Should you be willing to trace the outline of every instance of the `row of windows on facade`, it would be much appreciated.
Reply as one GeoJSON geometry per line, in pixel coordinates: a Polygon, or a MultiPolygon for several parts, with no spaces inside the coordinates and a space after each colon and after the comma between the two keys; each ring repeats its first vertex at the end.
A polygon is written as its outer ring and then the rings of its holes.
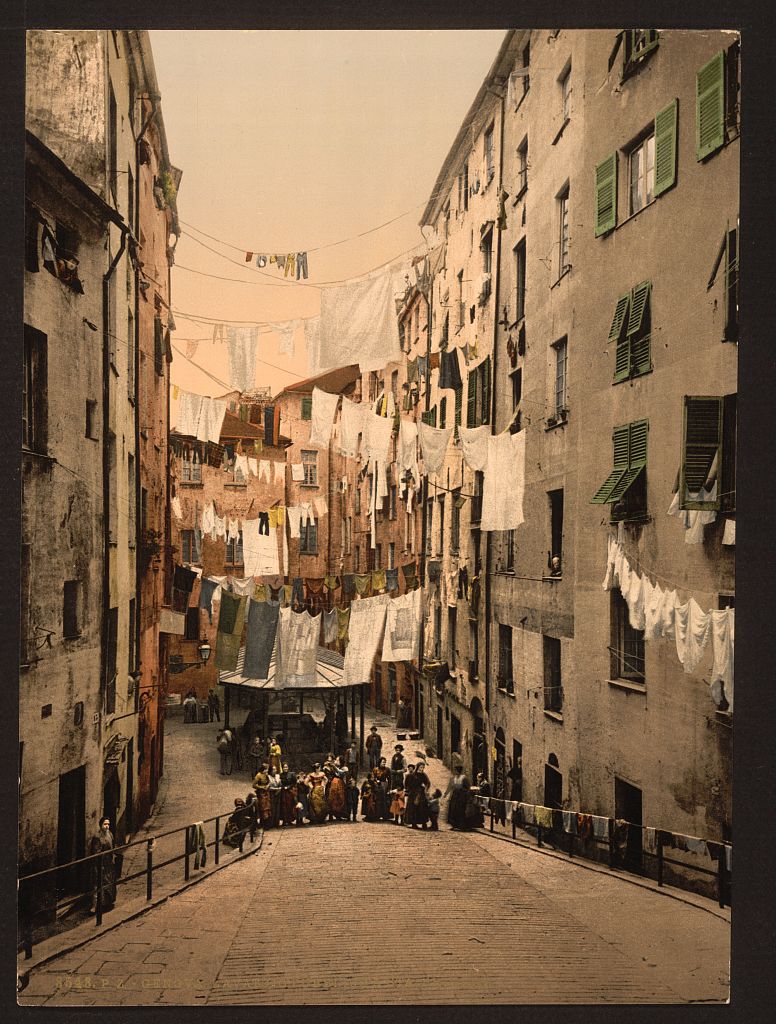
{"type": "MultiPolygon", "coordinates": [[[[203,463],[189,458],[183,458],[180,463],[180,482],[188,484],[199,484],[203,483],[202,472],[203,463]]],[[[302,482],[305,486],[318,487],[318,481],[317,452],[304,450],[301,452],[304,477],[302,482]]],[[[237,465],[235,457],[230,459],[226,456],[224,466],[230,475],[227,482],[247,486],[249,479],[237,465]]]]}

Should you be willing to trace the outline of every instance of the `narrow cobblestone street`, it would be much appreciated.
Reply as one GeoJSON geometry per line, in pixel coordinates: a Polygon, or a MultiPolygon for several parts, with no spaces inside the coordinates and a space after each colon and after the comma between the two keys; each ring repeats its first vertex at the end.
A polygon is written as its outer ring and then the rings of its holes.
{"type": "MultiPolygon", "coordinates": [[[[387,823],[357,822],[267,832],[261,850],[159,906],[34,971],[19,1003],[52,1005],[401,1003],[665,1003],[727,999],[729,921],[708,901],[685,902],[628,882],[625,878],[483,833],[416,832],[387,823]],[[463,965],[459,983],[451,986],[451,968],[463,965]],[[331,955],[337,949],[353,950],[346,958],[331,955]]],[[[148,832],[158,832],[219,811],[247,788],[248,776],[219,776],[212,725],[187,726],[170,720],[165,787],[148,832]]],[[[396,737],[388,718],[372,714],[366,724],[377,723],[387,751],[396,737]]],[[[444,788],[448,772],[433,758],[428,765],[432,783],[444,788]]],[[[423,748],[410,740],[404,744],[410,756],[423,748]]],[[[163,870],[182,874],[180,864],[163,870]]]]}

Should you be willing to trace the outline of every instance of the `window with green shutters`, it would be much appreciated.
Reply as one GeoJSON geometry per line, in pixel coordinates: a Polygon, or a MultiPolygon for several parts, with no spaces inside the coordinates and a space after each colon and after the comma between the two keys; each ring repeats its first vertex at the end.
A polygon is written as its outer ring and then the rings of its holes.
{"type": "Polygon", "coordinates": [[[446,428],[446,407],[447,399],[444,397],[440,399],[439,408],[439,428],[446,428]]]}
{"type": "Polygon", "coordinates": [[[647,281],[639,284],[630,292],[618,297],[609,333],[608,340],[616,343],[614,384],[648,372],[652,369],[651,358],[651,314],[650,309],[651,283],[647,281]]]}
{"type": "Polygon", "coordinates": [[[644,420],[616,427],[613,432],[613,445],[614,465],[610,474],[591,499],[592,503],[603,504],[610,503],[614,505],[628,499],[638,482],[640,490],[628,507],[627,502],[618,518],[625,518],[630,513],[644,512],[645,508],[639,508],[640,499],[645,496],[644,482],[647,460],[648,420],[644,420]]]}
{"type": "Polygon", "coordinates": [[[467,389],[467,428],[475,427],[489,422],[490,416],[491,381],[491,358],[489,356],[475,368],[469,371],[467,389]]]}
{"type": "Polygon", "coordinates": [[[301,402],[301,420],[311,420],[312,410],[312,397],[302,397],[301,402]]]}
{"type": "Polygon", "coordinates": [[[595,236],[598,237],[613,229],[617,222],[617,155],[616,151],[596,166],[595,177],[595,236]]]}
{"type": "Polygon", "coordinates": [[[718,478],[722,440],[724,399],[720,396],[684,396],[684,405],[682,445],[682,458],[679,483],[682,509],[716,509],[720,508],[719,487],[715,498],[701,500],[689,496],[698,494],[714,471],[718,478]]]}
{"type": "Polygon", "coordinates": [[[724,326],[723,341],[738,341],[739,325],[739,283],[738,228],[731,229],[727,228],[723,237],[707,287],[707,291],[714,287],[720,266],[724,266],[724,326]]]}
{"type": "Polygon", "coordinates": [[[421,421],[433,427],[436,427],[437,421],[437,407],[433,406],[432,408],[421,413],[421,421]]]}
{"type": "Polygon", "coordinates": [[[723,146],[725,142],[725,52],[716,53],[696,74],[696,154],[698,161],[702,160],[723,146]]]}
{"type": "Polygon", "coordinates": [[[459,434],[458,429],[462,423],[463,384],[455,389],[454,396],[455,396],[454,431],[455,438],[458,439],[459,434]]]}

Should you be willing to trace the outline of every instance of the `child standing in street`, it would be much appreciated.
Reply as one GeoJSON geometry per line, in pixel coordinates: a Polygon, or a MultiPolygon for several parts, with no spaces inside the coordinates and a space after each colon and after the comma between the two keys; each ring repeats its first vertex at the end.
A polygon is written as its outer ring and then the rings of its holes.
{"type": "Polygon", "coordinates": [[[358,807],[360,792],[355,777],[349,774],[346,784],[346,799],[347,821],[357,822],[358,807]]]}
{"type": "Polygon", "coordinates": [[[399,784],[396,789],[392,790],[392,800],[390,808],[390,812],[393,817],[394,823],[403,824],[405,808],[405,797],[403,785],[399,784]]]}
{"type": "Polygon", "coordinates": [[[428,801],[428,810],[431,823],[430,827],[432,831],[438,831],[438,823],[440,807],[440,802],[442,795],[441,789],[436,788],[428,801]]]}

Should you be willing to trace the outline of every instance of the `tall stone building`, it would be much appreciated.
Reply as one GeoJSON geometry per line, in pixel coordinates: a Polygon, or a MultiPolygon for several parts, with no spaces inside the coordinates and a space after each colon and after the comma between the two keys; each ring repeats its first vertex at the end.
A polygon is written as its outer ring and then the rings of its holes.
{"type": "MultiPolygon", "coordinates": [[[[87,837],[105,812],[119,841],[132,832],[152,804],[158,770],[151,770],[139,721],[141,685],[150,686],[158,655],[149,649],[141,656],[141,608],[154,608],[154,596],[142,589],[138,550],[143,490],[154,495],[152,518],[162,524],[166,513],[167,399],[168,368],[166,361],[151,403],[141,354],[152,351],[144,310],[147,275],[153,273],[161,306],[169,308],[168,240],[175,228],[175,187],[181,176],[169,163],[148,33],[115,31],[32,31],[27,37],[28,238],[25,285],[25,351],[24,509],[20,729],[20,861],[24,869],[51,867],[84,854],[87,837]],[[150,162],[164,200],[160,203],[141,165],[150,162]],[[158,458],[139,446],[141,427],[158,448],[158,458]]],[[[153,612],[144,621],[144,633],[154,632],[153,612]]]]}
{"type": "MultiPolygon", "coordinates": [[[[440,173],[423,219],[446,240],[445,267],[433,280],[432,352],[442,338],[460,349],[476,341],[477,356],[468,360],[462,422],[525,435],[524,522],[514,531],[479,533],[477,519],[482,485],[451,443],[442,481],[428,483],[424,538],[429,618],[426,631],[425,737],[447,761],[457,752],[471,769],[484,771],[503,794],[511,760],[518,795],[531,802],[591,812],[714,839],[730,838],[732,686],[713,685],[711,638],[691,671],[684,671],[674,638],[648,634],[610,578],[604,590],[609,540],[619,543],[637,582],[711,611],[734,606],[735,406],[738,327],[738,45],[731,32],[510,31],[440,173]],[[482,580],[477,608],[444,590],[468,554],[468,571],[482,580]],[[491,259],[489,295],[479,287],[491,259]],[[435,668],[446,661],[450,677],[441,681],[435,668]]],[[[430,416],[451,393],[440,388],[431,371],[430,416]]],[[[638,830],[631,830],[627,856],[634,865],[643,863],[638,830]]]]}

